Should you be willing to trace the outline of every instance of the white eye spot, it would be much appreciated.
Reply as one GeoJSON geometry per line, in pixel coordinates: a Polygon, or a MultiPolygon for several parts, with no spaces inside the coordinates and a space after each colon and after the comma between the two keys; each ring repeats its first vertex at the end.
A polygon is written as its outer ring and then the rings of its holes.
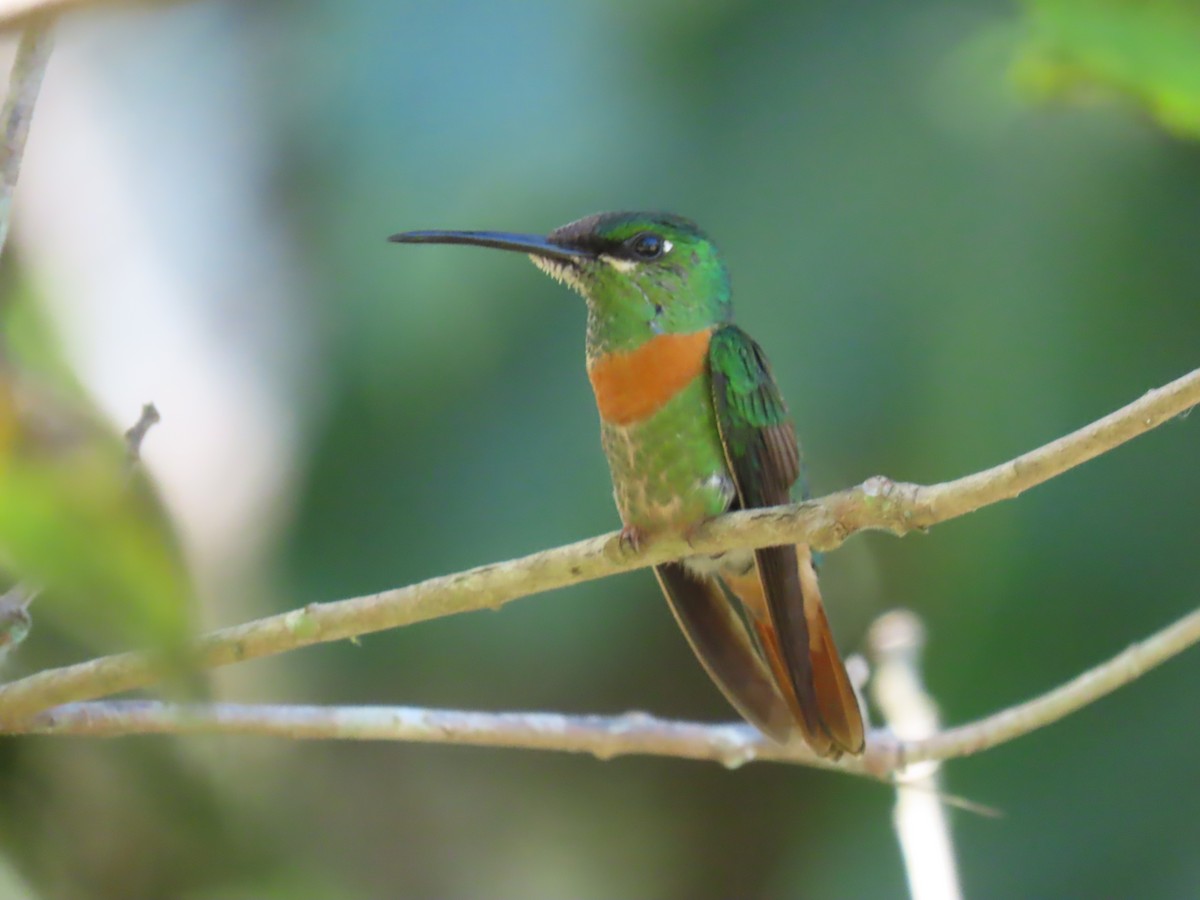
{"type": "Polygon", "coordinates": [[[670,252],[673,248],[673,244],[671,241],[664,239],[662,247],[662,254],[665,255],[670,252]]]}

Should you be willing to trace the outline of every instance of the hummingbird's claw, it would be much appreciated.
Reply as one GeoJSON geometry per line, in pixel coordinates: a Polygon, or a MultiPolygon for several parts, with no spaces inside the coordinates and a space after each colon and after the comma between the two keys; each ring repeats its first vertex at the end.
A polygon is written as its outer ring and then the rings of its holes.
{"type": "Polygon", "coordinates": [[[644,536],[641,531],[634,526],[626,525],[620,530],[619,543],[622,549],[626,549],[632,552],[637,552],[641,547],[644,536]]]}

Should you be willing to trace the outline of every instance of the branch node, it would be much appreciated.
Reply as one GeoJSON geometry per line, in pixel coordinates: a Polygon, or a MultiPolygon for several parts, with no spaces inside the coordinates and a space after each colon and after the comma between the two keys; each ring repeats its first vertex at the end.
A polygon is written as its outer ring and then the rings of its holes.
{"type": "Polygon", "coordinates": [[[149,430],[161,421],[161,416],[153,403],[145,403],[142,408],[140,416],[136,423],[125,432],[124,437],[126,442],[128,463],[132,466],[140,462],[142,444],[149,430]]]}

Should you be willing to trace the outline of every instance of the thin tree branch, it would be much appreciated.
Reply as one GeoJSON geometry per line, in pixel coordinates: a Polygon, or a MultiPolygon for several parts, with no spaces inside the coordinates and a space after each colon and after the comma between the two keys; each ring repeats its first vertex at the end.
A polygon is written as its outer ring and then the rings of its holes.
{"type": "MultiPolygon", "coordinates": [[[[667,535],[632,549],[616,532],[502,563],[491,564],[372,595],[317,604],[210,633],[196,641],[193,660],[196,667],[211,668],[285,652],[316,643],[342,640],[438,617],[484,608],[497,608],[517,598],[702,553],[802,542],[827,550],[837,546],[854,533],[870,529],[903,535],[1012,497],[1153,428],[1200,403],[1200,370],[1196,370],[1067,436],[987,471],[933,486],[897,483],[878,476],[858,486],[806,503],[726,514],[701,527],[689,540],[667,535]]],[[[0,727],[9,727],[41,709],[144,687],[158,680],[163,670],[148,653],[126,653],[41,672],[0,687],[0,727]]]]}
{"type": "MultiPolygon", "coordinates": [[[[902,852],[910,895],[914,900],[957,900],[962,896],[952,835],[946,807],[942,801],[938,762],[926,762],[908,766],[894,775],[898,785],[892,823],[902,852]]],[[[925,642],[924,627],[914,613],[898,609],[877,619],[868,633],[868,643],[875,667],[871,684],[873,696],[892,732],[903,741],[921,740],[938,733],[939,715],[936,704],[926,690],[921,675],[921,657],[925,642]]]]}
{"type": "MultiPolygon", "coordinates": [[[[25,29],[40,20],[88,5],[101,5],[97,0],[0,0],[0,32],[14,31],[18,29],[25,29]]],[[[104,0],[109,6],[118,6],[116,0],[104,0]]],[[[128,5],[128,0],[120,0],[124,5],[128,5]]],[[[150,5],[150,0],[146,0],[143,5],[150,5]]]]}
{"type": "Polygon", "coordinates": [[[873,731],[868,738],[866,753],[861,758],[819,759],[802,743],[779,746],[742,723],[705,724],[662,720],[639,712],[618,716],[572,716],[544,713],[482,713],[403,707],[340,707],[230,704],[180,705],[151,701],[108,701],[62,705],[4,726],[4,733],[109,736],[144,734],[256,735],[300,739],[377,740],[534,749],[592,754],[601,759],[637,754],[715,761],[732,768],[754,761],[786,762],[884,779],[916,763],[970,755],[1044,727],[1112,691],[1200,641],[1200,609],[1049,694],[978,721],[925,738],[907,739],[887,731],[873,731]]]}
{"type": "Polygon", "coordinates": [[[0,0],[0,32],[7,32],[27,27],[33,21],[48,16],[56,16],[79,10],[90,11],[89,8],[107,6],[118,10],[135,6],[150,10],[183,4],[184,0],[0,0]]]}
{"type": "Polygon", "coordinates": [[[139,734],[213,734],[270,736],[297,739],[371,740],[464,745],[586,753],[605,760],[620,756],[649,755],[714,761],[733,769],[753,760],[784,761],[866,774],[866,768],[861,759],[834,763],[816,757],[804,744],[778,745],[761,736],[753,727],[740,723],[708,724],[665,720],[637,712],[616,716],[575,716],[541,712],[494,713],[403,707],[361,706],[345,707],[237,704],[185,705],[135,700],[86,702],[55,707],[21,723],[13,733],[107,736],[139,734]]]}
{"type": "Polygon", "coordinates": [[[154,403],[145,403],[142,408],[140,416],[136,423],[124,432],[127,451],[127,462],[131,469],[137,466],[141,459],[141,448],[145,438],[150,429],[161,421],[161,417],[154,403]]]}
{"type": "Polygon", "coordinates": [[[1069,682],[1035,699],[999,712],[978,721],[949,729],[924,740],[905,743],[902,750],[904,763],[915,763],[928,760],[943,760],[971,755],[1009,741],[1057,721],[1137,679],[1153,668],[1200,642],[1200,607],[1150,637],[1131,646],[1110,660],[1078,676],[1069,682]]]}
{"type": "MultiPolygon", "coordinates": [[[[44,17],[33,21],[21,36],[8,83],[6,96],[0,114],[0,256],[6,246],[10,225],[13,200],[33,112],[53,44],[52,18],[44,17]]],[[[10,587],[0,598],[0,662],[6,661],[11,651],[25,640],[32,626],[32,618],[28,608],[39,592],[36,587],[24,582],[10,587]]],[[[0,322],[0,380],[12,380],[5,329],[0,322]]],[[[11,391],[11,385],[5,385],[0,391],[6,394],[11,391]]]]}
{"type": "Polygon", "coordinates": [[[9,81],[8,90],[0,118],[0,253],[5,246],[9,228],[13,195],[17,182],[31,119],[53,43],[52,29],[53,21],[49,18],[42,18],[31,22],[21,38],[9,81]]]}

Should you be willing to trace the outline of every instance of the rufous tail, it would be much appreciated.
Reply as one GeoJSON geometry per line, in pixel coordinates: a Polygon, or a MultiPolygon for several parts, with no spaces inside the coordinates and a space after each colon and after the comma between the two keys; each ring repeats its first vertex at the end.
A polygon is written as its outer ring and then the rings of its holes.
{"type": "Polygon", "coordinates": [[[722,574],[727,587],[744,605],[778,689],[793,710],[797,724],[810,747],[820,756],[835,757],[845,754],[857,755],[864,750],[864,726],[856,695],[851,685],[824,611],[810,550],[806,545],[797,545],[796,552],[804,615],[808,634],[807,654],[811,673],[810,679],[795,679],[791,677],[778,631],[771,619],[764,586],[756,568],[741,576],[722,574]],[[804,697],[797,696],[807,680],[811,694],[804,697]]]}

